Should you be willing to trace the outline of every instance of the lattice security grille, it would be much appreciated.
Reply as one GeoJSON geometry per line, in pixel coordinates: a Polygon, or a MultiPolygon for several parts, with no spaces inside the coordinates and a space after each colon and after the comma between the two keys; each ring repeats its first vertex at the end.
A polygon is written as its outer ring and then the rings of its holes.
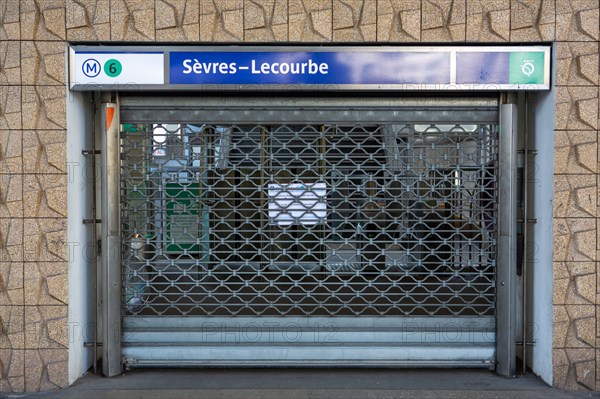
{"type": "Polygon", "coordinates": [[[497,206],[497,124],[404,124],[395,122],[374,124],[230,125],[156,123],[124,124],[121,130],[121,203],[123,282],[123,313],[129,315],[275,316],[494,315],[497,206]]]}

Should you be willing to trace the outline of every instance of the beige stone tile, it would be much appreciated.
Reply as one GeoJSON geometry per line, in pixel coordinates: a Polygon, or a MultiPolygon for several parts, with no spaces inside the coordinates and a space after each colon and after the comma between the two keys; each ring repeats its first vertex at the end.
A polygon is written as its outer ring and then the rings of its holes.
{"type": "Polygon", "coordinates": [[[22,125],[21,114],[21,106],[22,88],[19,86],[0,86],[0,130],[21,129],[22,125]]]}
{"type": "Polygon", "coordinates": [[[555,304],[553,308],[554,316],[554,342],[553,346],[556,348],[594,348],[596,345],[596,320],[595,315],[596,309],[596,305],[557,305],[555,304]]]}
{"type": "Polygon", "coordinates": [[[68,303],[68,266],[67,262],[27,262],[24,266],[24,305],[64,305],[68,303]]]}
{"type": "Polygon", "coordinates": [[[22,262],[0,262],[0,306],[17,305],[24,305],[24,281],[23,276],[24,270],[24,266],[22,262]]]}
{"type": "Polygon", "coordinates": [[[19,43],[18,41],[0,41],[0,85],[17,85],[21,84],[21,53],[19,43]]]}
{"type": "Polygon", "coordinates": [[[23,179],[21,174],[0,174],[0,218],[19,218],[23,216],[23,179]]]}
{"type": "Polygon", "coordinates": [[[110,22],[111,40],[116,41],[155,41],[155,10],[153,1],[139,0],[111,0],[110,7],[110,22]]]}
{"type": "Polygon", "coordinates": [[[588,305],[595,304],[596,298],[596,283],[597,279],[596,272],[596,262],[554,262],[554,288],[553,303],[557,305],[573,305],[586,304],[588,305]]]}
{"type": "MultiPolygon", "coordinates": [[[[596,175],[597,176],[596,185],[597,189],[596,202],[596,208],[597,206],[596,214],[597,216],[600,215],[600,196],[599,198],[600,192],[600,176],[596,175]]],[[[600,251],[600,243],[598,243],[598,248],[600,251]]]]}
{"type": "MultiPolygon", "coordinates": [[[[183,26],[183,18],[186,7],[191,5],[192,1],[180,0],[157,0],[155,6],[155,26],[156,30],[172,29],[183,26]]],[[[198,20],[198,1],[195,2],[196,8],[196,16],[191,15],[190,18],[195,18],[196,23],[198,20]]],[[[191,9],[189,14],[193,14],[191,9]]]]}
{"type": "Polygon", "coordinates": [[[17,174],[22,172],[22,133],[18,130],[0,130],[0,174],[17,174]]]}
{"type": "Polygon", "coordinates": [[[8,262],[23,261],[23,219],[11,218],[0,218],[0,262],[8,262]]]}
{"type": "MultiPolygon", "coordinates": [[[[272,15],[273,8],[277,2],[276,0],[252,0],[244,4],[244,26],[245,30],[250,30],[263,28],[267,28],[269,20],[272,15]]],[[[285,21],[287,21],[287,3],[285,6],[286,16],[285,21]]]]}
{"type": "Polygon", "coordinates": [[[0,40],[20,40],[20,0],[5,0],[0,3],[0,40]]]}
{"type": "Polygon", "coordinates": [[[600,18],[599,9],[599,2],[596,0],[556,0],[556,39],[559,41],[596,41],[600,40],[599,33],[600,18]]]}
{"type": "Polygon", "coordinates": [[[501,42],[508,41],[510,37],[510,0],[471,0],[466,2],[466,40],[480,42],[501,42]]]}
{"type": "Polygon", "coordinates": [[[556,85],[585,86],[594,86],[598,84],[599,78],[599,46],[597,42],[557,42],[557,70],[556,85]]]}
{"type": "Polygon", "coordinates": [[[191,41],[196,42],[200,39],[199,10],[199,0],[156,0],[155,5],[155,11],[156,41],[191,41]]]}
{"type": "Polygon", "coordinates": [[[430,42],[463,41],[466,39],[466,0],[424,0],[422,8],[422,27],[421,40],[430,42]]]}
{"type": "Polygon", "coordinates": [[[553,354],[553,386],[560,389],[573,390],[585,390],[594,389],[595,383],[596,368],[595,359],[595,349],[579,349],[571,348],[569,349],[554,349],[553,354]]]}
{"type": "Polygon", "coordinates": [[[67,216],[67,174],[48,174],[44,175],[40,174],[25,174],[23,178],[24,216],[28,218],[51,217],[63,217],[67,216]]]}
{"type": "Polygon", "coordinates": [[[0,306],[0,349],[23,349],[25,344],[24,335],[24,306],[20,305],[12,306],[0,306]]]}
{"type": "Polygon", "coordinates": [[[48,261],[52,262],[59,261],[67,261],[68,257],[67,226],[67,222],[65,218],[58,218],[54,219],[44,218],[38,218],[34,219],[23,219],[24,229],[24,260],[29,261],[48,261]]]}
{"type": "Polygon", "coordinates": [[[242,0],[226,0],[218,2],[214,2],[211,0],[199,0],[200,14],[200,41],[205,42],[239,42],[244,40],[244,5],[242,0]]]}
{"type": "Polygon", "coordinates": [[[597,188],[596,175],[590,174],[585,175],[555,175],[554,180],[554,217],[564,218],[577,217],[596,217],[597,208],[597,188]]]}
{"type": "Polygon", "coordinates": [[[288,41],[288,7],[287,0],[252,0],[244,3],[244,42],[251,42],[288,41]]]}
{"type": "Polygon", "coordinates": [[[17,393],[24,392],[24,350],[20,349],[0,349],[0,392],[4,393],[9,392],[17,393]]]}
{"type": "Polygon", "coordinates": [[[65,63],[66,45],[61,42],[43,42],[23,41],[21,44],[22,68],[22,81],[24,85],[59,85],[64,86],[66,78],[65,63]]]}
{"type": "Polygon", "coordinates": [[[87,41],[105,41],[110,40],[110,0],[66,0],[66,30],[67,40],[72,41],[84,40],[87,41]]]}
{"type": "Polygon", "coordinates": [[[554,218],[554,261],[596,261],[596,220],[593,218],[554,218]]]}
{"type": "Polygon", "coordinates": [[[21,3],[20,15],[21,31],[21,40],[56,40],[60,41],[66,39],[65,0],[23,0],[21,3]]]}
{"type": "Polygon", "coordinates": [[[409,0],[377,0],[377,41],[381,42],[392,41],[399,41],[418,42],[421,38],[421,2],[409,0]]]}
{"type": "Polygon", "coordinates": [[[377,19],[376,1],[348,0],[333,0],[333,41],[340,42],[375,42],[377,31],[376,27],[377,19]]]}
{"type": "MultiPolygon", "coordinates": [[[[596,349],[600,349],[599,347],[600,345],[600,321],[597,317],[596,320],[596,339],[595,343],[596,349]]],[[[598,313],[599,310],[600,312],[600,304],[597,303],[596,306],[596,316],[598,313]]]]}
{"type": "MultiPolygon", "coordinates": [[[[596,272],[596,281],[595,285],[596,295],[595,301],[596,305],[600,305],[600,273],[596,272]]],[[[598,266],[600,265],[596,264],[596,268],[598,268],[598,266]]],[[[599,323],[600,322],[600,318],[598,318],[599,323]]],[[[600,247],[600,244],[598,244],[599,245],[600,247]]]]}
{"type": "Polygon", "coordinates": [[[555,5],[554,0],[511,0],[511,33],[510,40],[514,42],[552,41],[555,37],[555,5]]]}
{"type": "Polygon", "coordinates": [[[597,146],[598,135],[596,131],[555,131],[554,138],[555,146],[554,157],[555,155],[554,168],[554,174],[577,174],[596,173],[598,170],[598,144],[597,146]]]}
{"type": "Polygon", "coordinates": [[[25,348],[30,349],[40,349],[67,348],[69,340],[68,334],[67,309],[67,305],[57,306],[25,306],[25,348]]]}
{"type": "Polygon", "coordinates": [[[25,389],[26,392],[32,392],[54,390],[68,386],[68,353],[67,349],[27,349],[24,351],[25,389]]]}
{"type": "Polygon", "coordinates": [[[314,42],[328,42],[332,41],[332,31],[333,25],[332,17],[333,9],[331,1],[309,0],[289,0],[289,41],[314,42]]]}
{"type": "Polygon", "coordinates": [[[45,131],[23,131],[23,152],[28,155],[24,159],[23,169],[24,173],[35,173],[39,174],[58,173],[62,174],[67,173],[66,156],[66,130],[47,130],[45,131]]]}
{"type": "Polygon", "coordinates": [[[596,388],[594,389],[599,390],[600,388],[600,349],[597,349],[596,352],[596,388]]]}
{"type": "Polygon", "coordinates": [[[23,86],[23,106],[22,104],[23,111],[28,117],[23,119],[23,129],[47,129],[51,130],[62,129],[66,129],[66,100],[67,102],[66,89],[64,86],[23,86]]]}
{"type": "Polygon", "coordinates": [[[556,99],[555,128],[558,130],[596,130],[598,123],[598,89],[595,87],[564,87],[560,86],[556,88],[556,99]]]}

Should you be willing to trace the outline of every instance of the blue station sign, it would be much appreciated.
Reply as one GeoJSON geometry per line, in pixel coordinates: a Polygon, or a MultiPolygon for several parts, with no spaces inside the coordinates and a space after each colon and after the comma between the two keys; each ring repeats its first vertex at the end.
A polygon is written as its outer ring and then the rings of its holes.
{"type": "Polygon", "coordinates": [[[170,52],[170,83],[175,84],[266,84],[369,85],[428,84],[442,84],[450,82],[450,54],[446,52],[426,52],[422,51],[386,52],[363,51],[359,52],[339,51],[331,52],[170,52]]]}
{"type": "Polygon", "coordinates": [[[303,90],[342,91],[346,90],[365,91],[379,90],[398,91],[455,91],[546,90],[550,88],[550,46],[392,47],[280,47],[235,47],[231,46],[195,48],[191,47],[127,47],[77,46],[71,48],[70,67],[70,87],[74,90],[185,90],[208,91],[262,90],[299,91],[303,90]]]}

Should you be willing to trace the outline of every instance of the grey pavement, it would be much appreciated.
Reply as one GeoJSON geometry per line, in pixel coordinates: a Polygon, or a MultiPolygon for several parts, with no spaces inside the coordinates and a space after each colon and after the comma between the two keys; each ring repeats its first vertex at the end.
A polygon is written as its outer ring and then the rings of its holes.
{"type": "Polygon", "coordinates": [[[90,399],[160,399],[164,398],[191,399],[261,399],[282,398],[291,399],[302,398],[319,399],[323,398],[360,399],[380,398],[385,399],[424,398],[441,399],[468,398],[517,398],[521,399],[534,398],[546,399],[561,398],[600,398],[600,392],[582,391],[563,391],[549,387],[533,374],[515,378],[505,378],[486,370],[368,369],[136,369],[113,378],[105,378],[91,374],[86,375],[69,388],[58,391],[28,395],[8,395],[15,398],[42,399],[54,398],[61,399],[83,398],[90,399]]]}

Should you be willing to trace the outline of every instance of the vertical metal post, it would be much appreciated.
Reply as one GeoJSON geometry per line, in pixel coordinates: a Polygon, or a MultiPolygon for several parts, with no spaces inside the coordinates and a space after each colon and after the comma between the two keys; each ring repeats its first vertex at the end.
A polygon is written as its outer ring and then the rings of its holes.
{"type": "Polygon", "coordinates": [[[527,319],[527,297],[528,293],[527,286],[527,273],[528,251],[528,223],[529,217],[528,206],[528,192],[529,188],[528,175],[529,172],[528,167],[529,140],[528,111],[527,103],[528,101],[527,92],[524,93],[525,98],[524,111],[524,142],[522,190],[523,194],[522,198],[523,220],[522,229],[523,239],[522,264],[522,288],[523,292],[522,303],[522,345],[521,350],[522,374],[525,375],[527,370],[527,352],[528,348],[527,319]]]}
{"type": "Polygon", "coordinates": [[[516,160],[517,152],[517,108],[515,104],[501,104],[500,110],[499,150],[498,203],[498,246],[496,286],[497,292],[496,304],[497,312],[497,343],[496,348],[497,364],[496,369],[497,373],[506,376],[513,376],[516,370],[516,344],[515,340],[516,318],[516,269],[517,253],[516,248],[517,226],[516,210],[517,190],[516,160]]]}
{"type": "Polygon", "coordinates": [[[91,148],[93,149],[91,157],[91,164],[93,172],[91,175],[91,184],[93,188],[92,193],[92,211],[91,216],[93,221],[92,228],[92,241],[94,245],[93,268],[93,302],[94,316],[93,318],[95,325],[93,337],[93,369],[95,376],[98,372],[97,368],[98,360],[98,347],[99,317],[98,306],[99,302],[98,281],[98,263],[99,255],[97,246],[98,242],[98,227],[97,220],[98,216],[97,207],[97,181],[96,170],[97,160],[95,152],[97,147],[96,140],[96,127],[97,112],[96,93],[92,93],[91,100],[93,112],[91,131],[91,148]]]}
{"type": "Polygon", "coordinates": [[[103,103],[101,111],[101,120],[103,125],[102,144],[102,230],[102,269],[103,283],[102,294],[103,310],[102,314],[103,320],[103,374],[110,377],[120,374],[122,370],[121,359],[121,316],[120,312],[121,288],[120,209],[119,180],[120,173],[119,122],[119,109],[116,103],[103,103]]]}

